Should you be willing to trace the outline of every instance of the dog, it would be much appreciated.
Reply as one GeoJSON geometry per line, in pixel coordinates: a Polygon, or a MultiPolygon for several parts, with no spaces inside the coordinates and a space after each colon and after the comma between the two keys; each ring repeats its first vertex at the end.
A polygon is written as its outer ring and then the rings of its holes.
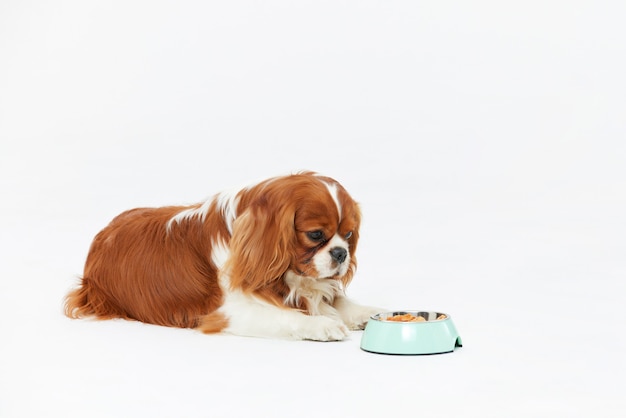
{"type": "Polygon", "coordinates": [[[93,317],[100,319],[122,318],[157,325],[196,329],[205,333],[227,333],[244,336],[302,340],[337,341],[345,339],[351,330],[363,329],[369,318],[381,310],[357,304],[345,296],[345,290],[355,274],[357,263],[355,253],[359,237],[361,214],[359,205],[337,180],[312,172],[301,172],[268,179],[241,189],[219,193],[196,205],[131,209],[117,216],[93,239],[79,286],[68,294],[65,300],[65,314],[70,318],[93,317]]]}

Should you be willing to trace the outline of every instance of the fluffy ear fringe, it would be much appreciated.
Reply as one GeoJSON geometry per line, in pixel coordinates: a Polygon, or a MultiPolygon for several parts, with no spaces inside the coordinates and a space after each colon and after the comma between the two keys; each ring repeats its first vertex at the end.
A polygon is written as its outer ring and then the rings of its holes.
{"type": "Polygon", "coordinates": [[[230,282],[233,289],[239,288],[247,292],[252,292],[266,287],[281,278],[289,267],[290,263],[293,228],[293,219],[286,215],[272,214],[259,208],[249,210],[238,217],[233,226],[233,232],[230,242],[231,255],[225,266],[230,278],[230,282]]]}
{"type": "Polygon", "coordinates": [[[357,246],[359,239],[359,233],[361,221],[361,212],[358,204],[356,208],[355,217],[356,225],[352,236],[350,240],[350,251],[351,255],[350,264],[349,268],[347,272],[340,280],[343,286],[344,291],[348,287],[352,280],[356,272],[357,268],[357,264],[356,252],[357,246]]]}

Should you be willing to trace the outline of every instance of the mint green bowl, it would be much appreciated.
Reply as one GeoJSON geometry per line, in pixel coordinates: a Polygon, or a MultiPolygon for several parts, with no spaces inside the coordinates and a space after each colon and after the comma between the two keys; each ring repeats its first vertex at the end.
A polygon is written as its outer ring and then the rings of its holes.
{"type": "Polygon", "coordinates": [[[374,353],[387,354],[410,355],[438,354],[452,352],[457,347],[462,347],[462,341],[452,321],[450,315],[438,312],[428,311],[394,311],[373,315],[368,322],[362,335],[360,348],[365,351],[374,353]],[[408,314],[423,318],[423,322],[400,322],[388,320],[391,316],[408,314]]]}

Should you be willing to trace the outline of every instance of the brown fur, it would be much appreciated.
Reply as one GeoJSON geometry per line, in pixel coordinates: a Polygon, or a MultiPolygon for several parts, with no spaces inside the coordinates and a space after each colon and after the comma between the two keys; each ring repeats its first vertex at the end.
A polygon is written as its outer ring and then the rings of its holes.
{"type": "Polygon", "coordinates": [[[267,180],[238,194],[237,216],[231,238],[223,214],[213,201],[203,220],[198,216],[173,223],[168,231],[168,222],[179,212],[201,205],[133,209],[119,215],[95,237],[89,252],[80,286],[67,295],[65,307],[65,314],[72,318],[91,316],[101,319],[118,318],[132,319],[165,326],[197,328],[205,332],[218,332],[228,326],[228,319],[216,311],[222,303],[223,294],[218,282],[219,274],[228,274],[232,288],[255,294],[273,304],[287,308],[304,308],[300,306],[285,307],[284,299],[289,290],[282,278],[288,269],[314,275],[316,268],[306,263],[316,246],[308,240],[305,233],[312,229],[322,229],[329,235],[353,231],[350,239],[351,267],[345,276],[335,278],[348,286],[356,268],[355,253],[360,222],[360,209],[340,185],[327,177],[314,177],[312,172],[267,180]],[[213,243],[222,242],[230,248],[230,255],[222,272],[211,260],[213,243]],[[325,187],[318,179],[337,184],[344,215],[341,219],[325,187]]]}

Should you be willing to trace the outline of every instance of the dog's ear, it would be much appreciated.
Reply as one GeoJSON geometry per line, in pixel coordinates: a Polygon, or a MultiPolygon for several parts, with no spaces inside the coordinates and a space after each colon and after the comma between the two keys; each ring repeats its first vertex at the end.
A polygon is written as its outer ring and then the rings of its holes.
{"type": "Polygon", "coordinates": [[[295,214],[286,207],[269,209],[267,205],[254,205],[238,216],[233,225],[233,231],[229,246],[231,253],[226,265],[226,270],[229,275],[232,288],[239,288],[245,291],[254,291],[266,287],[282,277],[289,267],[293,257],[294,223],[295,214]]]}
{"type": "Polygon", "coordinates": [[[352,230],[352,234],[349,240],[350,259],[350,263],[349,268],[346,274],[342,277],[340,279],[344,288],[344,289],[350,284],[353,277],[356,272],[357,268],[357,261],[356,252],[358,241],[359,241],[361,220],[361,211],[359,205],[355,203],[354,208],[352,214],[352,220],[354,225],[354,229],[352,230]]]}

